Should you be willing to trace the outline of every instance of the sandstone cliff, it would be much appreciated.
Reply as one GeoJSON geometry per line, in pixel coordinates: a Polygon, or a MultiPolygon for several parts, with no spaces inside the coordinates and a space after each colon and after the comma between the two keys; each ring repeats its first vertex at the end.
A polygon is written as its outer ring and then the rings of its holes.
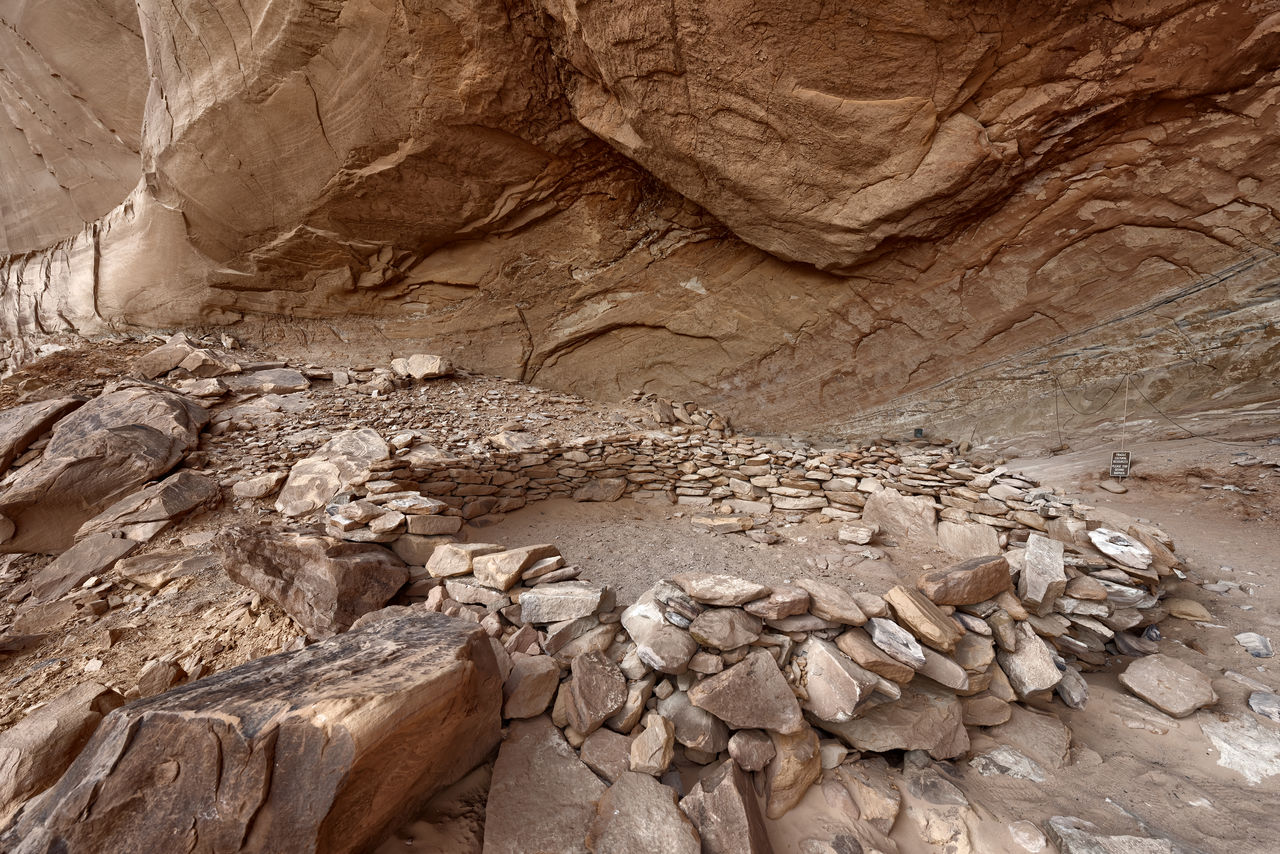
{"type": "Polygon", "coordinates": [[[705,401],[760,429],[998,429],[1049,425],[1064,393],[1087,415],[1125,374],[1168,410],[1274,400],[1280,356],[1275,342],[1280,1],[881,3],[511,0],[503,3],[360,0],[219,0],[198,4],[108,0],[0,1],[0,147],[0,305],[11,346],[44,331],[227,324],[256,339],[386,353],[425,339],[469,366],[607,398],[636,388],[705,401]]]}

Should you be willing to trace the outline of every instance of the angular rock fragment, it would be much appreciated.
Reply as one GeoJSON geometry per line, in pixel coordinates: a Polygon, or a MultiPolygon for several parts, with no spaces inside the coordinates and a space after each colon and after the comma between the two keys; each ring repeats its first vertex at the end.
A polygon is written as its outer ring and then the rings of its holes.
{"type": "Polygon", "coordinates": [[[1053,816],[1048,823],[1048,836],[1058,848],[1060,854],[1173,854],[1177,850],[1169,841],[1124,835],[1107,835],[1095,824],[1073,817],[1053,816]]]}
{"type": "Polygon", "coordinates": [[[468,574],[472,572],[474,560],[478,557],[502,551],[502,545],[488,543],[455,543],[437,546],[425,566],[429,574],[434,577],[450,577],[468,574]]]}
{"type": "Polygon", "coordinates": [[[487,803],[483,851],[487,854],[545,854],[549,852],[586,854],[585,838],[595,815],[594,805],[607,788],[579,759],[548,717],[539,717],[530,720],[513,722],[499,752],[487,803]]]}
{"type": "Polygon", "coordinates": [[[629,762],[630,770],[659,777],[667,771],[674,759],[675,728],[673,723],[658,713],[650,713],[645,719],[645,729],[630,744],[629,762]]]}
{"type": "Polygon", "coordinates": [[[676,792],[645,773],[624,772],[599,800],[596,806],[596,815],[588,831],[586,845],[591,854],[654,854],[660,852],[675,854],[701,854],[702,849],[699,834],[685,814],[678,808],[676,792]]]}
{"type": "Polygon", "coordinates": [[[729,740],[728,749],[731,757],[745,771],[761,771],[772,759],[776,752],[771,739],[765,731],[749,729],[736,731],[729,740]]]}
{"type": "Polygon", "coordinates": [[[124,704],[124,699],[117,692],[97,683],[87,682],[62,693],[0,734],[0,827],[4,826],[23,803],[55,783],[88,741],[105,715],[124,704]]]}
{"type": "Polygon", "coordinates": [[[596,730],[621,707],[627,696],[627,683],[617,666],[601,652],[590,652],[576,656],[572,662],[572,675],[567,683],[569,690],[567,710],[569,723],[580,733],[587,735],[596,730]]]}
{"type": "Polygon", "coordinates": [[[1120,532],[1101,527],[1088,532],[1088,537],[1097,549],[1127,567],[1140,570],[1144,570],[1151,566],[1152,558],[1151,552],[1141,543],[1120,532]]]}
{"type": "Polygon", "coordinates": [[[11,851],[20,838],[29,850],[134,851],[208,850],[249,841],[260,851],[344,851],[369,849],[433,793],[455,781],[480,762],[499,740],[501,687],[489,640],[476,626],[435,614],[417,614],[383,621],[295,652],[262,658],[117,710],[105,718],[85,749],[35,809],[28,809],[0,844],[11,851]]]}
{"type": "Polygon", "coordinates": [[[125,557],[140,545],[137,541],[121,537],[115,537],[108,533],[95,533],[82,539],[41,570],[30,582],[31,594],[36,602],[48,602],[69,592],[93,576],[101,573],[110,567],[118,560],[125,557]]]}
{"type": "Polygon", "coordinates": [[[232,494],[237,498],[254,499],[266,498],[275,493],[281,486],[287,477],[287,472],[274,472],[239,481],[232,486],[232,494]]]}
{"type": "Polygon", "coordinates": [[[574,500],[580,502],[611,502],[618,501],[626,493],[627,481],[623,478],[597,478],[576,490],[573,495],[574,500]]]}
{"type": "Polygon", "coordinates": [[[611,730],[602,728],[596,730],[585,738],[579,750],[581,761],[610,783],[614,782],[624,773],[629,770],[631,760],[630,751],[634,740],[611,730]]]}
{"type": "Polygon", "coordinates": [[[795,583],[810,595],[809,611],[816,617],[836,623],[857,626],[865,624],[867,617],[854,595],[835,585],[807,578],[800,578],[795,583]]]}
{"type": "Polygon", "coordinates": [[[689,689],[689,700],[695,706],[711,713],[734,729],[760,728],[782,733],[796,733],[804,727],[799,704],[772,656],[761,649],[752,649],[742,661],[720,673],[705,679],[689,689]]]}
{"type": "Polygon", "coordinates": [[[844,723],[823,723],[823,729],[828,730],[854,749],[879,753],[895,750],[925,750],[935,759],[946,759],[963,755],[969,749],[969,738],[964,726],[962,706],[954,695],[937,690],[903,686],[901,700],[871,708],[858,717],[844,723]]]}
{"type": "Polygon", "coordinates": [[[725,607],[739,606],[768,595],[771,591],[768,586],[732,576],[722,574],[694,572],[677,575],[672,579],[684,592],[699,602],[709,605],[725,607]]]}
{"type": "Polygon", "coordinates": [[[934,545],[937,540],[937,512],[933,500],[922,496],[907,496],[893,489],[883,489],[868,496],[863,511],[863,520],[866,524],[875,525],[881,534],[894,539],[926,546],[934,545]]]}
{"type": "Polygon", "coordinates": [[[1000,550],[999,537],[995,528],[985,524],[969,522],[955,522],[943,520],[938,523],[937,530],[938,545],[940,549],[958,558],[969,559],[998,554],[1000,550]]]}
{"type": "Polygon", "coordinates": [[[508,590],[519,581],[523,572],[537,562],[546,558],[559,557],[560,553],[553,544],[541,544],[478,555],[472,554],[472,570],[480,583],[502,590],[508,590]]]}
{"type": "Polygon", "coordinates": [[[347,630],[356,619],[385,605],[408,580],[408,570],[396,556],[381,546],[347,543],[327,536],[287,533],[244,526],[226,530],[222,544],[225,570],[234,581],[252,589],[278,604],[313,638],[320,639],[347,630]]]}
{"type": "MultiPolygon", "coordinates": [[[[877,675],[898,683],[905,684],[911,681],[915,674],[915,669],[882,650],[871,638],[864,629],[855,627],[848,630],[837,637],[836,644],[839,649],[861,667],[877,675]]],[[[922,649],[916,643],[914,649],[922,653],[922,649]]]]}
{"type": "Polygon", "coordinates": [[[40,460],[23,468],[8,486],[0,490],[0,515],[12,522],[16,530],[0,547],[3,552],[59,553],[70,547],[78,527],[110,505],[172,469],[199,442],[199,431],[210,420],[207,410],[181,396],[154,386],[125,385],[106,392],[58,421],[40,460]]]}
{"type": "Polygon", "coordinates": [[[83,524],[74,535],[77,541],[95,533],[115,533],[139,542],[146,542],[174,522],[202,506],[211,506],[218,501],[220,493],[217,483],[207,476],[189,471],[180,471],[155,484],[145,488],[117,502],[83,524]]]}
{"type": "Polygon", "coordinates": [[[1025,699],[1033,694],[1053,688],[1060,682],[1062,675],[1055,664],[1051,650],[1026,622],[1016,624],[1014,631],[1017,638],[1016,648],[1012,652],[1001,649],[996,652],[997,661],[1019,698],[1025,699]]]}
{"type": "Polygon", "coordinates": [[[743,606],[747,613],[766,619],[778,619],[803,614],[808,610],[810,599],[809,593],[797,585],[783,585],[773,587],[768,597],[755,600],[743,606]]]}
{"type": "Polygon", "coordinates": [[[680,808],[691,819],[701,836],[703,854],[772,854],[773,850],[749,775],[733,761],[728,760],[721,763],[701,779],[680,802],[680,808]]]}
{"type": "Polygon", "coordinates": [[[711,713],[692,705],[686,692],[677,691],[658,701],[657,711],[674,724],[676,740],[687,748],[710,754],[716,754],[726,749],[729,742],[729,734],[726,725],[711,713]]]}
{"type": "Polygon", "coordinates": [[[709,608],[694,618],[688,629],[691,636],[700,644],[717,649],[726,650],[732,649],[752,643],[761,635],[762,627],[761,619],[736,608],[709,608]]]}
{"type": "Polygon", "coordinates": [[[297,370],[285,368],[275,368],[243,373],[230,374],[222,376],[222,380],[231,391],[243,394],[285,395],[304,391],[310,387],[310,382],[297,370]]]}
{"type": "Polygon", "coordinates": [[[1218,698],[1208,677],[1191,666],[1175,658],[1161,654],[1154,654],[1133,661],[1119,676],[1121,683],[1137,696],[1159,709],[1176,718],[1186,717],[1198,709],[1216,703],[1218,698]]]}
{"type": "Polygon", "coordinates": [[[0,476],[8,470],[13,461],[60,419],[84,403],[82,399],[65,397],[25,404],[0,411],[0,476]]]}
{"type": "Polygon", "coordinates": [[[511,654],[512,668],[503,686],[504,703],[502,715],[506,719],[524,719],[538,716],[545,712],[559,686],[560,668],[551,657],[544,655],[529,655],[517,652],[511,654]]]}
{"type": "Polygon", "coordinates": [[[887,592],[884,597],[894,611],[897,621],[924,643],[942,652],[951,652],[964,633],[955,622],[920,592],[898,585],[887,592]]]}
{"type": "Polygon", "coordinates": [[[802,685],[808,697],[802,703],[804,709],[822,721],[844,722],[852,718],[860,704],[870,696],[879,681],[876,675],[863,668],[846,656],[831,642],[811,637],[798,647],[792,659],[801,663],[804,674],[802,685]]]}
{"type": "Polygon", "coordinates": [[[1067,582],[1063,559],[1064,548],[1063,543],[1033,532],[1028,540],[1017,590],[1018,596],[1026,608],[1037,615],[1043,616],[1051,612],[1055,601],[1064,593],[1067,582]]]}
{"type": "Polygon", "coordinates": [[[555,583],[544,583],[520,593],[521,621],[529,624],[542,625],[588,617],[613,607],[613,595],[611,589],[580,581],[566,581],[555,583]]]}
{"type": "Polygon", "coordinates": [[[802,724],[797,731],[787,734],[775,731],[769,732],[776,754],[765,769],[765,810],[767,818],[778,819],[798,803],[822,772],[818,735],[809,725],[802,724]]]}
{"type": "Polygon", "coordinates": [[[624,611],[621,618],[621,623],[636,645],[637,654],[644,663],[661,673],[676,674],[684,673],[688,668],[689,661],[698,649],[698,644],[686,631],[670,624],[666,618],[651,589],[624,611]]]}
{"type": "Polygon", "coordinates": [[[936,570],[923,574],[917,581],[917,588],[933,602],[940,605],[959,605],[976,604],[993,598],[1001,592],[1012,588],[1008,562],[1004,557],[997,554],[983,557],[974,557],[943,570],[936,570]]]}
{"type": "Polygon", "coordinates": [[[872,618],[867,625],[867,630],[873,643],[882,651],[894,659],[914,670],[924,665],[925,659],[921,646],[909,632],[891,620],[879,618],[872,618]]]}
{"type": "Polygon", "coordinates": [[[323,508],[341,491],[364,482],[369,478],[371,465],[390,459],[390,448],[377,432],[369,427],[337,434],[308,457],[295,463],[275,503],[277,511],[288,517],[301,516],[323,508]]]}

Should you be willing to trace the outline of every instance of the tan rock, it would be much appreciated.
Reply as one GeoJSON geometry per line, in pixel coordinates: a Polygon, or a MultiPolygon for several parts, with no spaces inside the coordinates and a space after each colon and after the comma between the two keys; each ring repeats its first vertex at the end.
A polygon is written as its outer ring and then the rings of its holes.
{"type": "Polygon", "coordinates": [[[433,577],[449,577],[468,574],[472,571],[474,558],[503,551],[502,546],[489,543],[453,543],[436,547],[425,567],[433,577]]]}
{"type": "Polygon", "coordinates": [[[851,628],[836,638],[836,646],[860,666],[877,675],[898,683],[905,684],[911,681],[916,672],[914,668],[900,661],[882,650],[876,645],[863,628],[851,628]]]}
{"type": "Polygon", "coordinates": [[[831,642],[811,637],[796,649],[793,660],[799,663],[804,673],[801,684],[807,697],[802,704],[803,708],[819,720],[841,722],[851,719],[859,707],[874,691],[879,680],[875,674],[863,668],[845,655],[831,642]]]}
{"type": "Polygon", "coordinates": [[[545,712],[559,686],[560,668],[551,657],[543,655],[529,655],[514,651],[511,655],[512,668],[503,686],[504,702],[502,716],[507,719],[521,719],[535,717],[545,712]]]}
{"type": "Polygon", "coordinates": [[[687,594],[699,602],[709,605],[725,607],[739,606],[768,595],[772,592],[768,586],[729,575],[700,572],[678,574],[672,580],[687,594]]]}
{"type": "Polygon", "coordinates": [[[773,657],[762,649],[752,649],[743,660],[719,674],[706,678],[688,690],[689,701],[696,707],[706,710],[734,729],[760,728],[782,733],[797,733],[804,726],[800,708],[795,696],[773,657]]]}
{"type": "Polygon", "coordinates": [[[802,724],[797,731],[789,734],[773,731],[768,732],[775,748],[775,755],[765,770],[765,790],[766,814],[769,819],[777,819],[786,813],[800,801],[813,783],[818,779],[822,772],[818,736],[811,727],[802,724]]]}
{"type": "Polygon", "coordinates": [[[802,578],[795,581],[796,585],[808,592],[810,599],[809,611],[818,618],[836,623],[856,626],[866,624],[867,618],[854,595],[835,585],[809,578],[802,578]]]}
{"type": "Polygon", "coordinates": [[[630,770],[659,777],[666,772],[674,758],[675,728],[673,723],[658,713],[650,713],[645,719],[645,729],[630,743],[629,760],[630,770]]]}
{"type": "Polygon", "coordinates": [[[937,539],[939,548],[959,558],[968,559],[978,558],[999,554],[1000,548],[998,533],[995,528],[984,524],[967,522],[959,523],[944,520],[937,523],[937,539]]]}
{"type": "Polygon", "coordinates": [[[627,697],[627,683],[617,666],[602,652],[588,652],[576,656],[572,662],[572,674],[567,683],[569,690],[567,712],[570,725],[585,736],[592,733],[621,708],[627,697]]]}
{"type": "Polygon", "coordinates": [[[863,510],[863,520],[868,524],[875,525],[883,536],[927,547],[937,544],[937,513],[933,501],[927,497],[906,495],[892,489],[882,489],[869,497],[863,510]]]}
{"type": "Polygon", "coordinates": [[[586,840],[587,849],[594,854],[652,854],[656,852],[671,852],[675,854],[702,854],[700,836],[689,819],[679,808],[675,791],[646,774],[625,771],[596,803],[596,816],[589,828],[586,840]]]}
{"type": "Polygon", "coordinates": [[[717,649],[728,650],[747,645],[758,639],[762,630],[761,619],[736,608],[709,608],[694,618],[689,627],[689,634],[700,644],[717,649]]]}
{"type": "Polygon", "coordinates": [[[942,605],[955,605],[976,604],[993,598],[1002,591],[1012,589],[1008,563],[1002,555],[976,557],[942,570],[936,570],[924,574],[917,580],[917,588],[935,603],[942,605]]]}
{"type": "Polygon", "coordinates": [[[538,561],[561,556],[557,548],[550,544],[528,546],[502,551],[481,553],[471,552],[473,572],[480,583],[502,590],[508,590],[519,581],[523,572],[538,561]]]}
{"type": "Polygon", "coordinates": [[[731,757],[743,770],[752,772],[764,769],[777,753],[768,734],[762,730],[748,729],[736,731],[729,740],[728,749],[731,757]]]}
{"type": "Polygon", "coordinates": [[[920,689],[913,685],[902,687],[902,698],[895,702],[877,706],[848,722],[823,725],[853,749],[881,753],[893,750],[925,750],[935,759],[953,758],[965,754],[969,747],[969,737],[964,727],[962,707],[955,695],[937,690],[920,689]]]}
{"type": "Polygon", "coordinates": [[[611,730],[602,728],[586,736],[578,750],[582,762],[610,783],[614,782],[630,767],[630,751],[634,740],[611,730]]]}
{"type": "Polygon", "coordinates": [[[898,585],[886,592],[885,598],[894,611],[897,621],[923,642],[942,652],[951,652],[964,633],[955,622],[921,593],[898,585]]]}
{"type": "Polygon", "coordinates": [[[797,585],[781,585],[772,587],[768,597],[755,600],[743,606],[747,613],[766,619],[776,619],[803,614],[807,611],[810,603],[810,597],[807,591],[797,585]]]}
{"type": "Polygon", "coordinates": [[[701,835],[703,854],[772,854],[773,850],[749,774],[732,761],[724,761],[703,777],[680,802],[680,808],[692,821],[701,835]]]}
{"type": "Polygon", "coordinates": [[[1051,612],[1056,599],[1064,593],[1067,582],[1063,561],[1063,543],[1033,532],[1028,540],[1023,566],[1019,579],[1017,592],[1022,604],[1038,615],[1043,616],[1051,612]]]}
{"type": "Polygon", "coordinates": [[[1164,654],[1157,654],[1135,659],[1120,675],[1120,682],[1134,694],[1169,715],[1179,718],[1188,716],[1200,708],[1215,704],[1219,700],[1209,678],[1188,664],[1164,654]]]}
{"type": "Polygon", "coordinates": [[[1024,699],[1039,692],[1051,689],[1061,681],[1061,674],[1054,662],[1052,652],[1041,638],[1040,639],[1026,622],[1017,624],[1014,630],[1017,636],[1016,649],[1012,652],[1001,649],[996,652],[997,662],[1020,699],[1024,699]]]}

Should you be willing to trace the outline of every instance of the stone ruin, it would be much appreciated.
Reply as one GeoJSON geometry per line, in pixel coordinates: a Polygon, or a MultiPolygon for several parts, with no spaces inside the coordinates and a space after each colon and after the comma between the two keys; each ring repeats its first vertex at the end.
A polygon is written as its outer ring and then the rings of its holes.
{"type": "MultiPolygon", "coordinates": [[[[840,783],[864,816],[875,816],[893,790],[871,758],[903,753],[945,760],[970,755],[970,732],[1008,723],[1027,699],[1084,707],[1089,693],[1081,673],[1105,665],[1108,653],[1136,657],[1120,678],[1134,694],[1176,717],[1217,701],[1206,676],[1157,652],[1158,624],[1170,613],[1162,581],[1181,571],[1170,537],[1153,526],[1118,519],[998,467],[968,463],[954,447],[928,445],[783,449],[734,432],[714,414],[657,401],[654,412],[678,428],[581,438],[562,448],[517,431],[496,435],[489,453],[456,456],[425,446],[392,448],[372,429],[340,434],[282,474],[241,481],[236,495],[274,505],[277,522],[230,529],[222,539],[222,565],[231,578],[281,606],[314,643],[180,685],[183,674],[169,663],[144,674],[152,686],[128,706],[115,692],[88,684],[52,702],[0,737],[0,752],[13,772],[0,804],[9,823],[0,840],[12,852],[184,850],[365,851],[498,747],[485,830],[485,851],[771,851],[763,820],[784,817],[825,774],[840,783]],[[566,562],[555,546],[456,541],[465,521],[557,495],[610,502],[624,495],[690,506],[697,528],[769,543],[788,515],[818,513],[837,520],[841,542],[923,540],[957,556],[957,563],[878,593],[854,592],[817,570],[768,586],[715,567],[665,578],[628,603],[566,562]]],[[[111,482],[82,473],[77,489],[109,507],[80,523],[71,546],[20,591],[55,606],[177,517],[210,500],[209,483],[184,471],[138,491],[120,484],[123,470],[139,485],[171,469],[207,419],[187,398],[156,386],[125,383],[82,405],[40,404],[40,421],[7,451],[13,460],[51,426],[42,456],[28,457],[0,495],[10,545],[30,543],[51,502],[66,502],[66,475],[83,463],[73,445],[107,448],[123,423],[152,424],[144,452],[127,444],[111,482]]],[[[217,356],[173,341],[137,362],[156,377],[185,364],[174,385],[218,382],[217,356]]],[[[890,820],[852,825],[853,850],[896,852],[890,820]]],[[[288,386],[289,369],[268,368],[258,377],[227,371],[244,389],[288,386]]],[[[1036,760],[1005,748],[974,758],[1036,771],[1036,760]]],[[[1086,831],[1066,818],[1047,829],[1065,852],[1086,831]]],[[[395,368],[438,377],[448,365],[410,362],[395,368]]]]}

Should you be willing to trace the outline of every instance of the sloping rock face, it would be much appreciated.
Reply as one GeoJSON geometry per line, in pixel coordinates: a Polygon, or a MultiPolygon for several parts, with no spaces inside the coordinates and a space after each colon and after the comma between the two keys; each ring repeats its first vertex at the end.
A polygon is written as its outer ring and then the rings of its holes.
{"type": "MultiPolygon", "coordinates": [[[[323,318],[341,317],[353,345],[406,351],[423,337],[449,345],[460,364],[607,397],[638,386],[673,395],[692,392],[756,427],[863,427],[928,416],[934,423],[1022,423],[1067,388],[1083,413],[1126,372],[1142,367],[1142,390],[1171,410],[1216,392],[1215,405],[1274,397],[1277,242],[1275,69],[1280,63],[1280,24],[1270,1],[1124,3],[1101,14],[1092,3],[735,3],[650,0],[620,5],[559,0],[390,6],[370,0],[241,3],[217,0],[188,15],[162,2],[94,5],[87,15],[144,35],[145,62],[126,35],[97,58],[48,33],[48,20],[80,9],[75,0],[0,5],[5,22],[10,87],[35,79],[36,61],[121,75],[121,93],[61,77],[83,115],[57,112],[62,128],[140,126],[137,160],[94,188],[120,203],[72,206],[29,157],[0,173],[0,201],[19,212],[0,249],[14,254],[0,268],[0,316],[10,337],[57,329],[99,330],[110,324],[236,323],[253,337],[283,336],[273,318],[315,319],[315,335],[329,337],[323,318]],[[992,376],[1006,381],[999,402],[989,392],[992,376]],[[144,109],[133,93],[151,82],[144,109]]],[[[31,122],[10,117],[3,139],[41,149],[31,122]]],[[[90,153],[71,147],[62,157],[89,164],[90,153]]]]}

